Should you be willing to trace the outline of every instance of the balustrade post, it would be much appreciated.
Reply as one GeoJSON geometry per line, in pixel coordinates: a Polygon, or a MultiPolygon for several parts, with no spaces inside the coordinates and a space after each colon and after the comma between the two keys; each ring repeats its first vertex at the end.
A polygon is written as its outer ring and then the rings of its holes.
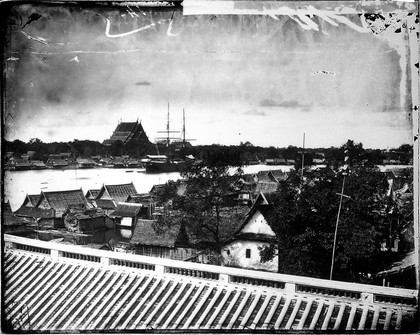
{"type": "Polygon", "coordinates": [[[100,263],[106,266],[112,265],[111,264],[111,259],[107,257],[100,257],[100,263]]]}
{"type": "Polygon", "coordinates": [[[161,265],[157,265],[156,263],[155,267],[155,271],[156,273],[164,275],[165,273],[165,266],[161,265]]]}
{"type": "Polygon", "coordinates": [[[225,274],[221,273],[219,275],[219,281],[226,282],[224,283],[229,283],[229,274],[225,274]]]}
{"type": "Polygon", "coordinates": [[[285,283],[285,291],[288,293],[296,293],[296,284],[292,283],[285,283]]]}
{"type": "Polygon", "coordinates": [[[60,254],[59,250],[51,249],[50,250],[50,254],[52,259],[54,260],[58,260],[60,256],[60,254]]]}
{"type": "Polygon", "coordinates": [[[374,301],[374,295],[371,293],[361,293],[361,294],[360,298],[362,302],[371,303],[375,302],[374,301]]]}

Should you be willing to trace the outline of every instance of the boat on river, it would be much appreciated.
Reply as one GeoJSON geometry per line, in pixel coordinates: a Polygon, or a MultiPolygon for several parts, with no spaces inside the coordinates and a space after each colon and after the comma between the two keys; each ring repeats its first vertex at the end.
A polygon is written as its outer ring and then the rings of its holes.
{"type": "Polygon", "coordinates": [[[141,161],[145,165],[146,173],[158,173],[181,172],[185,171],[190,164],[194,161],[194,157],[190,156],[186,157],[181,157],[179,154],[182,149],[191,145],[185,137],[186,132],[185,127],[185,112],[183,109],[183,120],[182,137],[171,137],[171,133],[179,133],[179,131],[170,131],[169,110],[169,104],[168,102],[167,122],[166,131],[160,131],[160,133],[165,133],[166,137],[157,137],[156,146],[158,154],[157,155],[148,155],[141,161]],[[159,154],[162,150],[167,154],[163,155],[159,154]]]}
{"type": "Polygon", "coordinates": [[[172,159],[164,155],[148,155],[146,159],[145,158],[145,163],[146,173],[159,173],[180,172],[184,172],[187,167],[190,163],[188,160],[180,160],[172,159]]]}

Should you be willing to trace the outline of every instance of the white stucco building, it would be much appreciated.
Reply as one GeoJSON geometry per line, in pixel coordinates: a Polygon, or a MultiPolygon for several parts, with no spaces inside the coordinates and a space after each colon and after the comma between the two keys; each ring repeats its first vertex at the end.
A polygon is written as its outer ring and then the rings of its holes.
{"type": "Polygon", "coordinates": [[[241,227],[237,231],[232,239],[225,244],[221,251],[224,261],[224,265],[253,269],[277,271],[278,267],[278,261],[277,256],[271,261],[262,263],[259,252],[260,247],[267,246],[271,243],[276,243],[276,236],[263,214],[265,209],[269,208],[269,204],[263,193],[260,193],[254,203],[241,227]]]}

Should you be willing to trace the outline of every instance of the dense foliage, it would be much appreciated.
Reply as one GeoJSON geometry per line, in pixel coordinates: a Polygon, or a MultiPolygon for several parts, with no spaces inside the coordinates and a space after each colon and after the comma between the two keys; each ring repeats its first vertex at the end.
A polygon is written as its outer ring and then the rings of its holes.
{"type": "MultiPolygon", "coordinates": [[[[330,274],[333,244],[341,193],[344,183],[344,193],[338,225],[334,265],[333,280],[362,281],[369,279],[369,274],[378,273],[390,259],[390,251],[383,251],[383,244],[389,237],[390,221],[396,221],[390,218],[389,197],[386,196],[389,186],[385,175],[371,167],[353,167],[348,171],[335,173],[328,168],[314,171],[305,171],[303,180],[298,172],[292,171],[288,180],[280,182],[278,191],[269,198],[274,208],[268,216],[268,221],[278,238],[278,244],[261,250],[262,260],[270,260],[278,251],[279,259],[279,272],[325,278],[329,278],[330,274]]],[[[405,220],[409,220],[407,212],[409,208],[397,210],[394,207],[393,215],[403,216],[405,220]]],[[[394,223],[393,234],[397,235],[405,225],[398,226],[394,223]]]]}
{"type": "MultiPolygon", "coordinates": [[[[140,158],[147,154],[157,154],[156,146],[149,142],[141,141],[135,142],[125,145],[120,141],[116,141],[110,146],[104,146],[101,142],[86,140],[76,140],[68,142],[61,142],[45,143],[35,138],[26,143],[19,140],[3,142],[5,152],[13,152],[17,157],[30,151],[35,151],[34,159],[46,161],[49,154],[56,154],[64,152],[70,152],[75,156],[115,156],[128,155],[134,158],[140,158]]],[[[295,168],[300,169],[302,165],[302,148],[291,146],[280,148],[255,146],[247,142],[236,146],[209,145],[193,146],[187,146],[175,151],[181,156],[192,155],[198,158],[216,156],[221,152],[227,157],[235,157],[242,165],[246,165],[261,162],[269,158],[282,158],[295,161],[295,168]]],[[[378,149],[364,149],[362,144],[349,141],[345,144],[351,146],[357,154],[358,160],[367,161],[371,164],[381,164],[384,159],[389,159],[397,160],[403,164],[407,164],[412,157],[412,146],[407,144],[402,145],[385,153],[378,149]]],[[[341,146],[328,148],[305,148],[304,166],[311,165],[317,159],[325,162],[334,168],[338,167],[345,157],[345,147],[341,146]]]]}
{"type": "Polygon", "coordinates": [[[224,220],[228,217],[223,214],[225,208],[235,206],[235,199],[237,196],[237,184],[242,174],[240,166],[240,158],[237,152],[233,152],[230,150],[216,150],[202,156],[202,159],[194,163],[189,169],[181,174],[186,180],[186,186],[185,193],[178,205],[188,219],[192,224],[189,226],[194,230],[197,235],[210,234],[217,248],[220,247],[220,243],[225,232],[223,231],[226,226],[224,220]]]}

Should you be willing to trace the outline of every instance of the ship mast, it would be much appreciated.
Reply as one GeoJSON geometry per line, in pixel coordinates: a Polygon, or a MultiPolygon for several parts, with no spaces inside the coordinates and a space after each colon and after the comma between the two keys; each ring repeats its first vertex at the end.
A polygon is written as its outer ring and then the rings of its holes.
{"type": "Polygon", "coordinates": [[[167,147],[169,147],[170,135],[170,126],[169,111],[169,101],[168,103],[167,119],[167,147]]]}
{"type": "Polygon", "coordinates": [[[185,136],[186,132],[185,125],[185,110],[183,107],[183,130],[182,128],[183,147],[185,148],[186,141],[185,136]]]}

